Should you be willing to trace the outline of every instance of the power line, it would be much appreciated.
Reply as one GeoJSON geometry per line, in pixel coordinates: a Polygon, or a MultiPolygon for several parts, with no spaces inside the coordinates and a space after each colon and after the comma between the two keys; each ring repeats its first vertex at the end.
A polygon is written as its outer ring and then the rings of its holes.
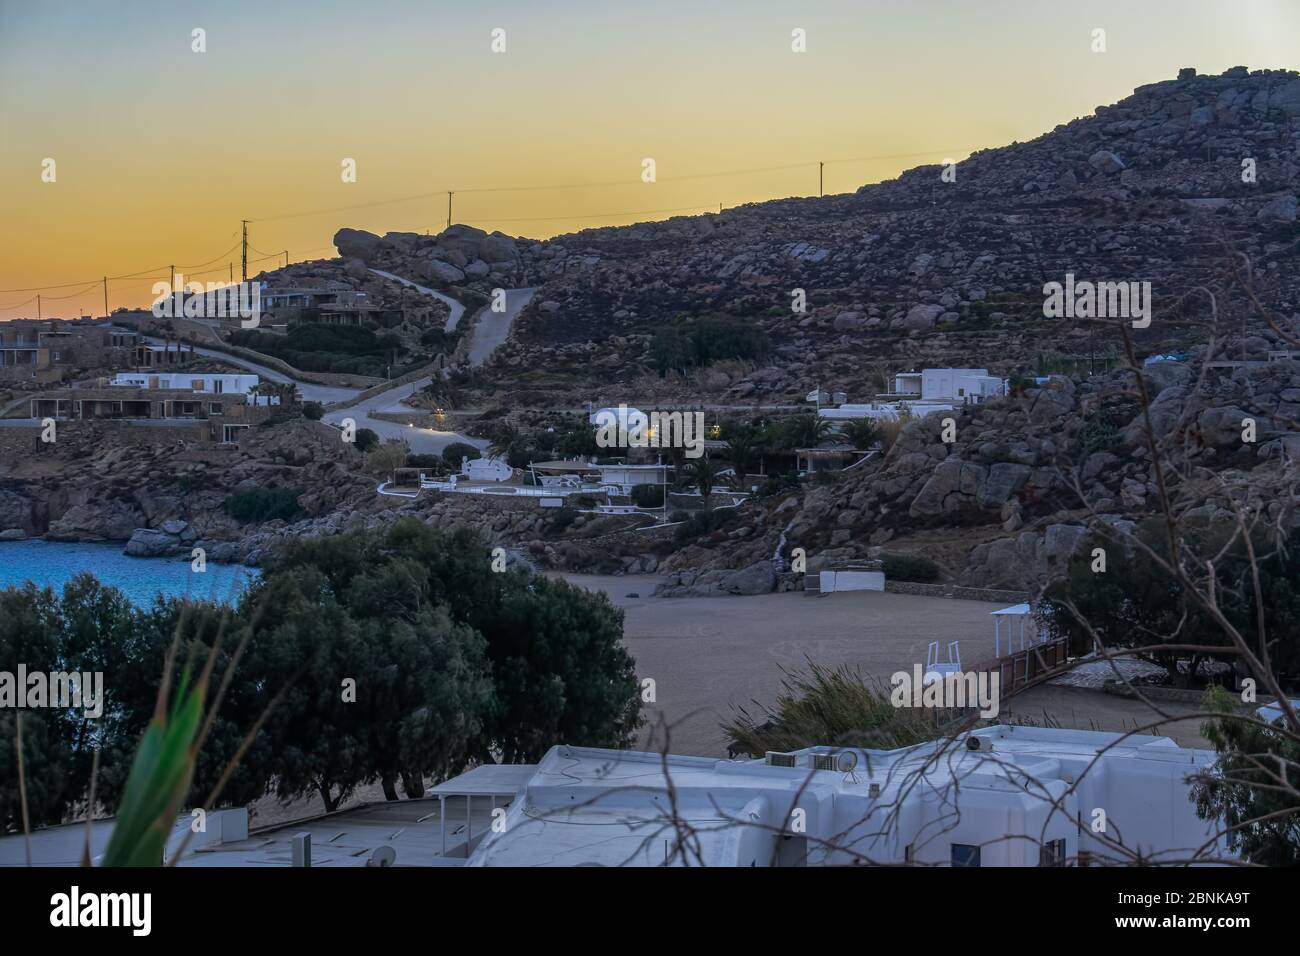
{"type": "MultiPolygon", "coordinates": [[[[90,284],[98,284],[107,279],[111,281],[134,278],[148,274],[168,270],[168,266],[165,265],[120,275],[108,276],[102,276],[95,279],[36,287],[0,290],[0,294],[24,292],[41,292],[51,289],[61,289],[90,284]]],[[[235,246],[218,256],[208,261],[190,266],[181,266],[182,270],[202,267],[223,258],[234,250],[235,246]]]]}
{"type": "MultiPolygon", "coordinates": [[[[582,183],[540,184],[521,186],[478,187],[457,190],[439,190],[344,206],[282,214],[244,222],[268,222],[336,213],[396,204],[447,195],[449,200],[453,192],[480,194],[640,186],[645,184],[638,179],[621,179],[582,183]]],[[[822,161],[814,160],[744,169],[706,172],[658,178],[655,183],[667,183],[746,175],[834,164],[913,158],[954,151],[929,150],[922,152],[883,154],[842,158],[822,161]]],[[[512,217],[474,220],[485,223],[511,223],[618,218],[636,215],[655,215],[712,209],[712,204],[663,209],[634,210],[586,215],[569,215],[534,217],[512,217]]],[[[114,276],[51,285],[0,290],[0,294],[39,292],[85,285],[90,288],[106,282],[133,278],[175,267],[160,267],[114,276]]],[[[236,244],[212,259],[194,265],[180,266],[185,271],[201,268],[223,259],[240,246],[236,244]]],[[[54,301],[86,294],[80,292],[61,296],[45,296],[54,301]]],[[[263,254],[253,262],[276,258],[283,253],[263,254]]],[[[5,311],[30,303],[31,299],[0,310],[5,311]]],[[[254,252],[263,252],[254,246],[254,252]]]]}
{"type": "Polygon", "coordinates": [[[603,213],[586,216],[575,216],[571,215],[544,217],[522,217],[495,219],[483,219],[475,218],[476,222],[494,223],[509,222],[529,222],[617,218],[633,215],[640,215],[661,214],[702,210],[712,210],[713,204],[707,204],[669,209],[635,210],[603,213]]]}
{"type": "MultiPolygon", "coordinates": [[[[825,161],[811,160],[792,163],[742,169],[707,172],[657,178],[655,183],[665,183],[744,175],[816,166],[820,162],[831,164],[921,157],[954,152],[942,150],[928,150],[919,152],[850,157],[825,161]]],[[[480,187],[450,190],[457,193],[497,193],[641,186],[645,184],[638,178],[579,183],[522,185],[516,186],[480,187]]],[[[326,209],[308,210],[258,218],[252,222],[267,222],[361,209],[444,196],[450,191],[443,189],[404,196],[326,209]]],[[[517,220],[495,220],[500,221],[521,221],[517,220]]]]}

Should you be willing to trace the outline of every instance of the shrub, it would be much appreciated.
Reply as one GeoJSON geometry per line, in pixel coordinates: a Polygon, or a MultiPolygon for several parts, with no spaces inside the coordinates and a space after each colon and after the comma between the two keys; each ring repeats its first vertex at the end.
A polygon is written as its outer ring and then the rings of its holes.
{"type": "Polygon", "coordinates": [[[674,538],[681,545],[704,537],[710,534],[722,525],[730,516],[730,512],[712,511],[698,511],[690,514],[674,531],[674,538]]]}
{"type": "Polygon", "coordinates": [[[664,490],[662,485],[640,484],[632,487],[630,496],[633,503],[639,507],[646,508],[654,508],[661,507],[664,502],[664,490]]]}
{"type": "Polygon", "coordinates": [[[365,453],[379,444],[379,437],[377,433],[371,429],[367,428],[361,428],[356,432],[354,446],[359,451],[365,453]]]}
{"type": "Polygon", "coordinates": [[[225,503],[225,509],[230,516],[241,522],[260,522],[281,519],[288,521],[300,514],[301,510],[297,500],[302,490],[289,488],[252,488],[229,495],[225,503]]]}
{"type": "Polygon", "coordinates": [[[302,404],[301,408],[303,416],[308,419],[314,421],[319,421],[323,417],[324,409],[320,403],[312,401],[307,401],[302,404]]]}
{"type": "Polygon", "coordinates": [[[444,448],[441,454],[443,462],[454,472],[460,470],[462,458],[473,460],[479,459],[479,451],[475,446],[462,442],[453,442],[444,448]]]}
{"type": "Polygon", "coordinates": [[[927,583],[937,581],[940,576],[940,570],[937,564],[924,556],[907,554],[886,554],[883,560],[883,569],[887,579],[906,582],[927,583]]]}
{"type": "Polygon", "coordinates": [[[768,476],[761,485],[758,492],[760,496],[774,495],[790,489],[797,489],[800,483],[797,475],[793,473],[785,473],[768,476]]]}
{"type": "Polygon", "coordinates": [[[894,749],[934,738],[934,724],[913,709],[894,707],[889,686],[866,678],[846,664],[833,668],[809,661],[804,671],[785,671],[774,714],[757,719],[739,706],[734,717],[721,726],[732,743],[729,751],[758,755],[770,751],[788,751],[816,745],[894,749]]]}

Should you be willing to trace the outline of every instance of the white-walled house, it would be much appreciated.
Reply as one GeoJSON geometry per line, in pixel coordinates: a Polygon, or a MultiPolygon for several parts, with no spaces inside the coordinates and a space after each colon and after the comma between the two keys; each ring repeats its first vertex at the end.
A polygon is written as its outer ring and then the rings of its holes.
{"type": "Polygon", "coordinates": [[[121,386],[148,389],[169,389],[188,390],[208,394],[248,394],[259,385],[259,376],[251,374],[172,372],[124,372],[116,374],[110,384],[114,386],[121,386]]]}
{"type": "Polygon", "coordinates": [[[978,403],[1007,393],[1007,381],[991,375],[983,368],[941,368],[897,373],[894,378],[894,391],[881,397],[888,400],[859,404],[847,403],[831,408],[819,408],[819,417],[834,420],[870,419],[875,420],[896,420],[904,407],[915,417],[923,417],[934,412],[951,411],[962,405],[978,403]]]}
{"type": "MultiPolygon", "coordinates": [[[[1229,856],[1214,823],[1197,818],[1188,778],[1214,764],[1213,751],[1183,749],[1167,738],[1045,728],[993,726],[959,737],[886,752],[820,747],[740,761],[561,746],[551,749],[516,793],[499,825],[483,836],[466,863],[471,866],[600,865],[702,865],[725,866],[899,864],[954,866],[1087,865],[1104,862],[1218,862],[1229,856]],[[671,805],[696,834],[683,861],[673,824],[671,805]]],[[[447,798],[477,793],[454,778],[436,788],[447,798]]]]}
{"type": "Polygon", "coordinates": [[[977,403],[986,399],[1006,394],[1006,380],[990,375],[986,368],[938,368],[898,373],[895,377],[895,394],[901,397],[914,396],[922,402],[953,402],[957,404],[977,403]]]}
{"type": "Polygon", "coordinates": [[[514,472],[511,466],[504,459],[493,457],[482,458],[471,460],[462,456],[461,473],[467,481],[480,482],[500,482],[509,481],[513,476],[514,472]]]}

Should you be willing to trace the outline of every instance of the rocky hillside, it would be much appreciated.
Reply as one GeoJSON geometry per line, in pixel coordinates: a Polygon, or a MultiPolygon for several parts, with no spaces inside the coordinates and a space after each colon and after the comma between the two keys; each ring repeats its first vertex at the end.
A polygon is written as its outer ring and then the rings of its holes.
{"type": "MultiPolygon", "coordinates": [[[[786,550],[804,547],[811,571],[842,561],[880,557],[885,551],[919,553],[938,560],[952,580],[971,586],[1033,589],[1061,568],[1093,520],[1129,527],[1157,511],[1157,485],[1140,413],[1139,393],[1132,372],[1118,371],[1079,380],[1056,376],[1023,394],[954,412],[955,441],[943,441],[941,414],[909,423],[883,460],[836,476],[835,481],[751,504],[723,527],[668,559],[663,569],[742,569],[773,554],[783,537],[786,550]]],[[[1175,512],[1191,523],[1231,519],[1228,500],[1237,488],[1238,500],[1284,523],[1296,520],[1294,489],[1300,455],[1300,361],[1286,361],[1198,376],[1197,355],[1190,362],[1164,362],[1145,371],[1153,426],[1166,456],[1166,478],[1175,512]],[[1255,421],[1255,441],[1243,441],[1243,419],[1255,421]]]]}
{"type": "Polygon", "coordinates": [[[955,166],[955,181],[945,181],[943,166],[921,167],[852,195],[754,204],[711,215],[578,233],[520,247],[527,282],[542,286],[495,365],[495,385],[539,369],[572,377],[569,396],[610,400],[631,392],[638,398],[656,387],[648,369],[647,345],[654,331],[679,313],[721,312],[744,318],[765,330],[777,347],[770,367],[676,382],[666,393],[682,399],[761,401],[798,399],[815,383],[862,398],[872,393],[874,365],[985,365],[1004,373],[1026,368],[1038,352],[1084,353],[1113,344],[1091,341],[1084,323],[1044,319],[1042,286],[1071,272],[1081,280],[1152,282],[1156,319],[1138,340],[1143,351],[1187,345],[1183,331],[1162,320],[1185,312],[1188,289],[1219,276],[1230,247],[1249,256],[1275,308],[1286,316],[1300,309],[1295,196],[1300,185],[1300,73],[1235,69],[1219,76],[1192,76],[1141,87],[1130,97],[1027,142],[979,152],[955,166]],[[790,310],[795,288],[809,296],[805,314],[790,310]],[[1254,181],[1242,181],[1247,159],[1254,181]]]}

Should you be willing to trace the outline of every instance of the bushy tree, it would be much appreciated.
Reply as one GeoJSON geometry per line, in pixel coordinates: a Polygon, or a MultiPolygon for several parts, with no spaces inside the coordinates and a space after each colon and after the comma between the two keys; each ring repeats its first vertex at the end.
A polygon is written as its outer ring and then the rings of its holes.
{"type": "Polygon", "coordinates": [[[461,442],[453,442],[445,447],[442,452],[442,458],[444,462],[453,473],[458,472],[461,466],[462,457],[475,461],[479,456],[479,450],[470,444],[461,442]]]}
{"type": "Polygon", "coordinates": [[[1220,819],[1228,830],[1228,848],[1240,853],[1244,861],[1265,866],[1300,866],[1300,793],[1297,789],[1296,770],[1300,765],[1300,746],[1294,738],[1259,721],[1232,715],[1236,708],[1233,698],[1220,688],[1211,688],[1205,699],[1205,708],[1225,715],[1202,724],[1202,732],[1213,744],[1220,758],[1214,770],[1193,784],[1192,795],[1201,819],[1220,819]]]}
{"type": "MultiPolygon", "coordinates": [[[[1223,627],[1161,567],[1161,560],[1168,561],[1169,547],[1164,523],[1151,519],[1138,526],[1136,543],[1110,533],[1094,532],[1078,547],[1064,575],[1050,583],[1044,594],[1044,622],[1052,633],[1070,638],[1072,649],[1081,653],[1093,649],[1094,635],[1110,648],[1152,647],[1141,656],[1166,668],[1174,681],[1190,680],[1201,660],[1215,655],[1161,649],[1160,645],[1223,646],[1225,659],[1237,656],[1223,627]],[[1097,548],[1105,554],[1105,571],[1093,571],[1097,548]],[[1188,657],[1193,665],[1185,676],[1178,670],[1178,661],[1188,657]]],[[[1259,530],[1252,537],[1266,617],[1266,647],[1275,673],[1292,673],[1300,664],[1300,532],[1295,530],[1278,542],[1259,530]]],[[[1259,653],[1255,591],[1251,582],[1249,553],[1234,525],[1220,524],[1186,532],[1183,545],[1186,559],[1200,569],[1206,556],[1216,556],[1214,592],[1222,613],[1259,653]]]]}

